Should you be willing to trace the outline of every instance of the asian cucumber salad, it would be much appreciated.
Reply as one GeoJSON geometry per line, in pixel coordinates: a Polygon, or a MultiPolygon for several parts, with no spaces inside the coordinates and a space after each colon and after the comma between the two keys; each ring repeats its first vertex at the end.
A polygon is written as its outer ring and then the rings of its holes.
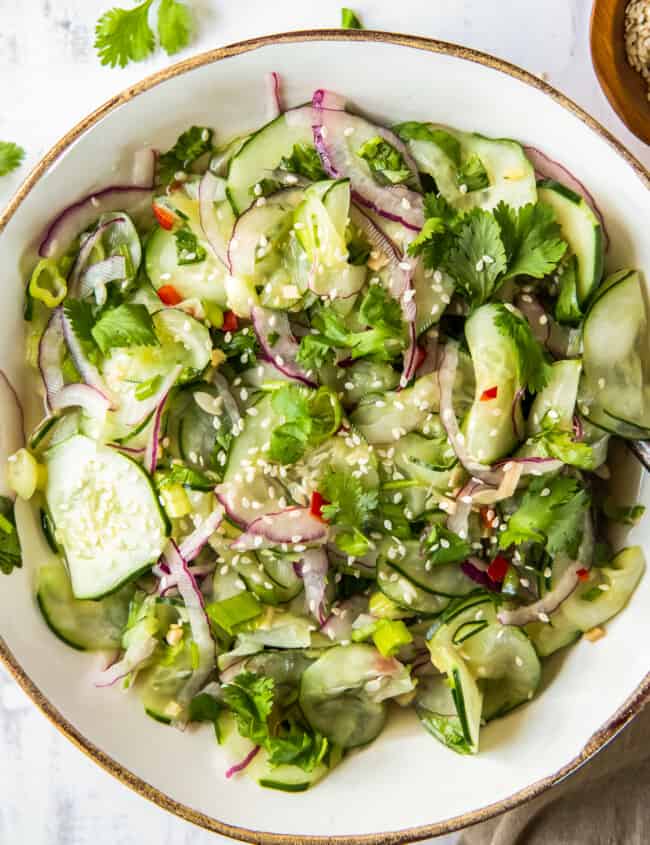
{"type": "Polygon", "coordinates": [[[395,707],[412,708],[425,731],[456,753],[476,754],[482,726],[534,698],[548,656],[585,636],[595,641],[630,598],[645,568],[641,548],[610,546],[611,522],[634,524],[644,509],[611,498],[607,460],[611,440],[650,437],[650,363],[646,306],[638,270],[607,267],[607,230],[593,198],[569,172],[533,147],[425,121],[381,126],[346,108],[343,96],[319,89],[310,104],[276,112],[270,123],[226,143],[212,128],[191,126],[166,153],[139,153],[133,184],[107,187],[63,210],[44,234],[26,293],[27,358],[37,375],[45,413],[22,445],[20,415],[7,381],[0,382],[15,420],[0,522],[1,565],[6,572],[21,564],[13,499],[30,500],[52,553],[38,562],[36,601],[50,630],[74,649],[105,652],[104,667],[89,683],[126,689],[153,719],[175,726],[208,721],[232,763],[224,775],[248,774],[265,787],[298,792],[310,787],[353,750],[375,740],[395,707]]]}

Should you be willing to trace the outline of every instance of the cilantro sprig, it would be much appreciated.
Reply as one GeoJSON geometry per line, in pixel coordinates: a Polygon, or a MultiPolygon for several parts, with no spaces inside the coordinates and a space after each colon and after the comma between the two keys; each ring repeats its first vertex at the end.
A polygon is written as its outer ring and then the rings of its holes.
{"type": "Polygon", "coordinates": [[[18,168],[22,163],[24,159],[25,153],[24,149],[13,142],[0,141],[0,176],[6,175],[18,168]]]}
{"type": "Polygon", "coordinates": [[[505,305],[497,304],[498,312],[495,317],[495,325],[503,335],[510,338],[517,351],[518,379],[522,385],[533,392],[537,392],[544,388],[550,379],[551,371],[547,356],[539,341],[535,338],[529,325],[525,318],[505,305]]]}
{"type": "Polygon", "coordinates": [[[299,460],[308,448],[317,446],[338,429],[341,418],[340,402],[334,393],[324,386],[315,391],[289,384],[274,392],[271,402],[274,411],[283,419],[283,423],[275,427],[271,435],[269,457],[273,460],[283,464],[291,464],[299,460]]]}
{"type": "Polygon", "coordinates": [[[157,164],[157,179],[161,184],[165,184],[173,180],[176,172],[186,170],[198,159],[212,150],[213,129],[194,125],[180,135],[173,147],[159,156],[157,164]]]}
{"type": "MultiPolygon", "coordinates": [[[[97,22],[95,32],[95,46],[102,65],[125,67],[130,61],[137,62],[144,60],[152,54],[155,48],[156,39],[148,18],[154,0],[146,0],[131,9],[113,8],[104,13],[97,22]]],[[[168,55],[173,55],[188,45],[191,37],[192,29],[192,17],[189,7],[181,0],[161,0],[158,10],[157,21],[157,29],[159,42],[168,55]]]]}
{"type": "Polygon", "coordinates": [[[593,450],[589,444],[575,440],[571,433],[554,421],[550,413],[546,413],[541,422],[541,431],[531,439],[544,456],[552,457],[562,461],[568,465],[577,467],[581,469],[589,470],[595,468],[595,460],[593,450]]]}
{"type": "MultiPolygon", "coordinates": [[[[408,249],[412,255],[422,255],[426,267],[445,270],[454,280],[458,292],[475,309],[492,297],[506,280],[522,276],[541,279],[553,272],[565,255],[567,247],[551,207],[541,202],[528,204],[516,210],[502,201],[491,211],[475,207],[465,214],[455,210],[441,197],[429,194],[425,198],[425,225],[408,249]]],[[[482,179],[477,162],[471,168],[472,177],[478,185],[482,179]]]]}

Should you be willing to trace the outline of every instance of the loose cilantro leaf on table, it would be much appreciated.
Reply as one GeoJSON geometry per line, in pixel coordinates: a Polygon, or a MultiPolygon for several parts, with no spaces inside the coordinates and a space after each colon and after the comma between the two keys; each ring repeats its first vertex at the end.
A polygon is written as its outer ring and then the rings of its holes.
{"type": "Polygon", "coordinates": [[[4,574],[10,574],[14,568],[22,567],[22,555],[20,542],[16,527],[14,512],[14,503],[8,498],[0,496],[0,571],[4,574]]]}
{"type": "Polygon", "coordinates": [[[156,335],[151,317],[145,306],[140,304],[123,304],[103,312],[91,330],[92,337],[104,356],[113,348],[137,346],[152,346],[159,345],[159,341],[156,335]]]}
{"type": "Polygon", "coordinates": [[[172,181],[176,172],[185,170],[199,158],[212,150],[213,130],[207,127],[193,126],[181,134],[172,148],[158,157],[158,180],[163,184],[172,181]]]}
{"type": "Polygon", "coordinates": [[[24,149],[13,142],[0,141],[0,176],[6,175],[16,169],[21,165],[25,155],[24,149]]]}
{"type": "Polygon", "coordinates": [[[350,8],[343,7],[341,10],[341,27],[344,29],[362,29],[364,28],[357,14],[350,8]]]}
{"type": "Polygon", "coordinates": [[[508,522],[506,530],[499,535],[499,547],[503,549],[526,542],[538,543],[544,545],[551,556],[563,553],[575,558],[582,537],[585,513],[590,504],[589,492],[582,488],[578,480],[567,476],[560,476],[553,478],[542,476],[532,481],[519,506],[508,522]]]}
{"type": "Polygon", "coordinates": [[[497,305],[499,311],[495,319],[495,323],[500,332],[511,339],[516,348],[519,370],[518,374],[520,382],[532,392],[538,392],[547,384],[550,377],[550,366],[544,349],[534,336],[528,322],[521,316],[504,305],[497,305]]]}
{"type": "Polygon", "coordinates": [[[148,16],[153,0],[144,0],[144,2],[131,9],[114,8],[104,13],[97,22],[95,32],[96,36],[95,45],[102,65],[125,67],[129,61],[139,62],[146,58],[153,52],[155,44],[154,34],[148,22],[148,16]]]}
{"type": "Polygon", "coordinates": [[[173,55],[188,45],[190,40],[192,29],[192,15],[186,4],[177,0],[161,0],[158,12],[158,32],[161,45],[168,55],[173,55]]]}

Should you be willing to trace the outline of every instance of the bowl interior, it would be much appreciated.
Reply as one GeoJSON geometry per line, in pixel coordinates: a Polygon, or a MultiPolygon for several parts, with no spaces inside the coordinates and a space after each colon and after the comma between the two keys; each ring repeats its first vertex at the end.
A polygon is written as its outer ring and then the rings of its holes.
{"type": "MultiPolygon", "coordinates": [[[[48,553],[34,519],[21,510],[21,520],[28,535],[25,569],[3,580],[0,595],[0,633],[16,664],[82,736],[113,758],[121,767],[187,807],[194,820],[222,830],[218,822],[246,829],[290,835],[359,836],[434,825],[428,833],[441,832],[447,819],[467,815],[523,790],[565,767],[643,681],[648,667],[645,651],[637,646],[650,638],[650,578],[643,579],[627,610],[608,627],[607,636],[596,645],[583,641],[549,666],[544,691],[530,704],[484,730],[482,752],[474,759],[456,756],[429,737],[409,714],[395,713],[383,735],[370,747],[352,756],[314,790],[297,796],[263,790],[243,778],[225,781],[226,760],[209,729],[181,733],[146,718],[137,698],[116,690],[97,690],[90,680],[98,658],[71,651],[50,634],[37,611],[32,592],[33,573],[48,553]]],[[[611,242],[608,265],[650,267],[650,241],[647,236],[648,183],[609,142],[543,91],[458,49],[448,54],[379,36],[357,41],[330,35],[305,40],[296,35],[194,66],[112,109],[80,136],[33,187],[10,219],[0,239],[0,256],[5,288],[4,324],[0,339],[0,364],[25,393],[21,309],[26,257],[54,212],[91,190],[126,178],[133,151],[146,144],[165,149],[189,123],[214,125],[219,140],[261,125],[265,118],[264,74],[273,69],[282,75],[287,104],[306,102],[315,88],[324,86],[347,94],[353,107],[386,122],[429,119],[492,135],[516,138],[537,146],[567,166],[592,190],[607,220],[611,242]]],[[[648,546],[648,532],[644,525],[634,530],[632,539],[648,546]]],[[[623,471],[624,457],[618,468],[633,488],[638,475],[623,471]]],[[[650,504],[646,488],[640,497],[650,504]]]]}

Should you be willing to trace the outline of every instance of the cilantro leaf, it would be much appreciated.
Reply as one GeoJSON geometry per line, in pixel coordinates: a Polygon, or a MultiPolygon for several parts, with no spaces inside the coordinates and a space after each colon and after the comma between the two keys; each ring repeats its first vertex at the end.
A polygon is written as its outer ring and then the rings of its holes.
{"type": "Polygon", "coordinates": [[[219,717],[223,709],[222,703],[207,693],[201,693],[193,698],[190,702],[189,709],[189,721],[194,722],[210,722],[213,724],[217,741],[220,741],[219,721],[219,717]]]}
{"type": "Polygon", "coordinates": [[[461,157],[461,144],[455,137],[445,130],[414,121],[409,121],[394,126],[393,131],[404,141],[415,140],[433,142],[451,160],[456,167],[460,167],[461,157]]]}
{"type": "Polygon", "coordinates": [[[151,317],[145,306],[140,304],[123,304],[103,312],[91,330],[92,338],[105,356],[112,348],[138,346],[152,346],[159,345],[159,341],[156,335],[151,317]]]}
{"type": "Polygon", "coordinates": [[[10,574],[14,568],[22,568],[22,557],[20,541],[16,527],[14,512],[14,503],[8,498],[0,496],[0,571],[4,574],[10,574]]]}
{"type": "Polygon", "coordinates": [[[228,364],[238,371],[249,368],[257,362],[257,357],[261,351],[256,336],[249,326],[235,332],[214,332],[214,346],[222,351],[228,360],[228,364]]]}
{"type": "Polygon", "coordinates": [[[196,160],[212,150],[213,130],[207,127],[193,126],[181,134],[172,148],[158,157],[158,180],[163,184],[172,181],[176,172],[185,170],[196,160]]]}
{"type": "Polygon", "coordinates": [[[197,237],[188,227],[184,226],[175,230],[174,235],[176,243],[177,259],[179,265],[196,264],[204,261],[207,254],[205,248],[199,244],[197,237]]]}
{"type": "Polygon", "coordinates": [[[93,306],[88,300],[66,299],[63,305],[64,313],[71,326],[73,333],[81,345],[84,353],[92,363],[97,363],[99,356],[99,351],[92,333],[95,321],[93,306]]]}
{"type": "Polygon", "coordinates": [[[334,359],[334,351],[327,339],[321,336],[308,334],[301,339],[296,359],[305,369],[318,371],[328,362],[334,359]]]}
{"type": "Polygon", "coordinates": [[[477,307],[489,299],[499,285],[499,278],[505,271],[507,266],[506,255],[498,224],[493,215],[482,209],[474,208],[462,218],[459,224],[453,244],[440,264],[454,280],[458,289],[473,307],[477,307]]]}
{"type": "Polygon", "coordinates": [[[158,12],[158,32],[160,43],[168,55],[173,55],[188,45],[190,40],[192,28],[192,18],[190,10],[186,4],[177,0],[161,0],[158,12]]]}
{"type": "Polygon", "coordinates": [[[424,542],[427,562],[437,565],[460,562],[466,559],[471,553],[471,544],[453,532],[439,525],[434,525],[424,542]]]}
{"type": "Polygon", "coordinates": [[[594,468],[594,456],[592,447],[586,443],[577,441],[573,438],[571,433],[554,422],[547,412],[541,423],[541,431],[531,439],[544,455],[556,458],[568,465],[574,466],[587,470],[594,468]]]}
{"type": "Polygon", "coordinates": [[[0,176],[6,175],[16,169],[22,164],[25,154],[24,149],[13,142],[0,141],[0,176]]]}
{"type": "Polygon", "coordinates": [[[396,301],[381,284],[372,284],[369,288],[360,306],[359,317],[363,324],[375,328],[388,330],[398,334],[402,332],[403,326],[401,305],[396,301]]]}
{"type": "Polygon", "coordinates": [[[210,491],[214,489],[215,481],[204,473],[179,463],[174,463],[168,468],[156,473],[155,481],[158,488],[163,488],[172,485],[179,484],[195,490],[210,491]]]}
{"type": "Polygon", "coordinates": [[[229,683],[222,687],[223,700],[233,713],[241,736],[249,739],[258,745],[262,745],[268,736],[268,727],[267,722],[273,708],[274,690],[274,682],[272,678],[262,677],[252,672],[245,672],[239,674],[229,683]]]}
{"type": "Polygon", "coordinates": [[[495,318],[495,325],[501,333],[511,339],[517,351],[517,360],[519,369],[518,376],[521,383],[533,392],[538,392],[547,384],[551,373],[546,353],[540,343],[536,340],[527,321],[505,305],[499,304],[497,314],[495,318]]]}
{"type": "Polygon", "coordinates": [[[293,146],[291,156],[283,156],[279,164],[279,169],[302,176],[312,181],[318,181],[328,178],[323,168],[320,157],[315,147],[312,145],[298,143],[293,146]]]}
{"type": "Polygon", "coordinates": [[[349,8],[343,7],[341,10],[341,27],[344,29],[362,29],[364,28],[359,18],[355,12],[349,8]]]}
{"type": "Polygon", "coordinates": [[[362,530],[367,526],[378,505],[378,494],[376,490],[366,490],[360,480],[349,473],[330,469],[319,484],[322,494],[328,503],[322,507],[322,515],[329,521],[335,524],[348,526],[362,530]]]}
{"type": "Polygon", "coordinates": [[[499,535],[499,547],[503,549],[526,542],[542,543],[551,556],[563,553],[575,558],[582,536],[585,513],[590,504],[589,494],[580,485],[577,479],[566,476],[559,476],[552,478],[541,476],[532,481],[519,506],[508,522],[506,530],[499,535]]]}
{"type": "Polygon", "coordinates": [[[503,279],[524,275],[542,279],[554,270],[566,251],[567,243],[562,239],[560,226],[555,220],[554,209],[542,202],[530,203],[516,210],[501,201],[494,210],[493,214],[501,230],[501,235],[507,256],[508,268],[503,279]]]}
{"type": "Polygon", "coordinates": [[[381,136],[376,136],[365,141],[357,151],[357,155],[367,162],[374,177],[381,184],[388,185],[401,184],[411,180],[412,174],[401,152],[381,136]]]}
{"type": "Polygon", "coordinates": [[[153,52],[155,42],[154,35],[148,23],[148,13],[153,0],[146,0],[132,9],[113,8],[102,15],[97,22],[95,32],[95,46],[102,65],[125,67],[129,61],[142,61],[153,52]]]}
{"type": "Polygon", "coordinates": [[[576,255],[572,255],[559,271],[559,291],[555,306],[555,317],[559,323],[575,326],[582,320],[582,311],[579,302],[577,290],[578,268],[576,255]]]}
{"type": "Polygon", "coordinates": [[[270,458],[284,464],[294,463],[300,459],[309,445],[317,446],[338,428],[340,421],[340,406],[337,398],[329,389],[322,387],[315,391],[293,385],[287,385],[274,392],[271,400],[274,411],[285,421],[273,429],[270,441],[270,458]]]}
{"type": "Polygon", "coordinates": [[[290,720],[287,728],[281,724],[276,735],[270,737],[264,745],[269,755],[269,763],[273,766],[286,764],[295,765],[307,772],[311,772],[320,764],[327,753],[329,745],[328,740],[318,733],[313,733],[298,725],[294,720],[290,720]]]}
{"type": "Polygon", "coordinates": [[[468,192],[484,189],[488,187],[490,183],[489,178],[482,161],[478,155],[473,152],[459,168],[457,178],[459,185],[465,185],[468,192]]]}

